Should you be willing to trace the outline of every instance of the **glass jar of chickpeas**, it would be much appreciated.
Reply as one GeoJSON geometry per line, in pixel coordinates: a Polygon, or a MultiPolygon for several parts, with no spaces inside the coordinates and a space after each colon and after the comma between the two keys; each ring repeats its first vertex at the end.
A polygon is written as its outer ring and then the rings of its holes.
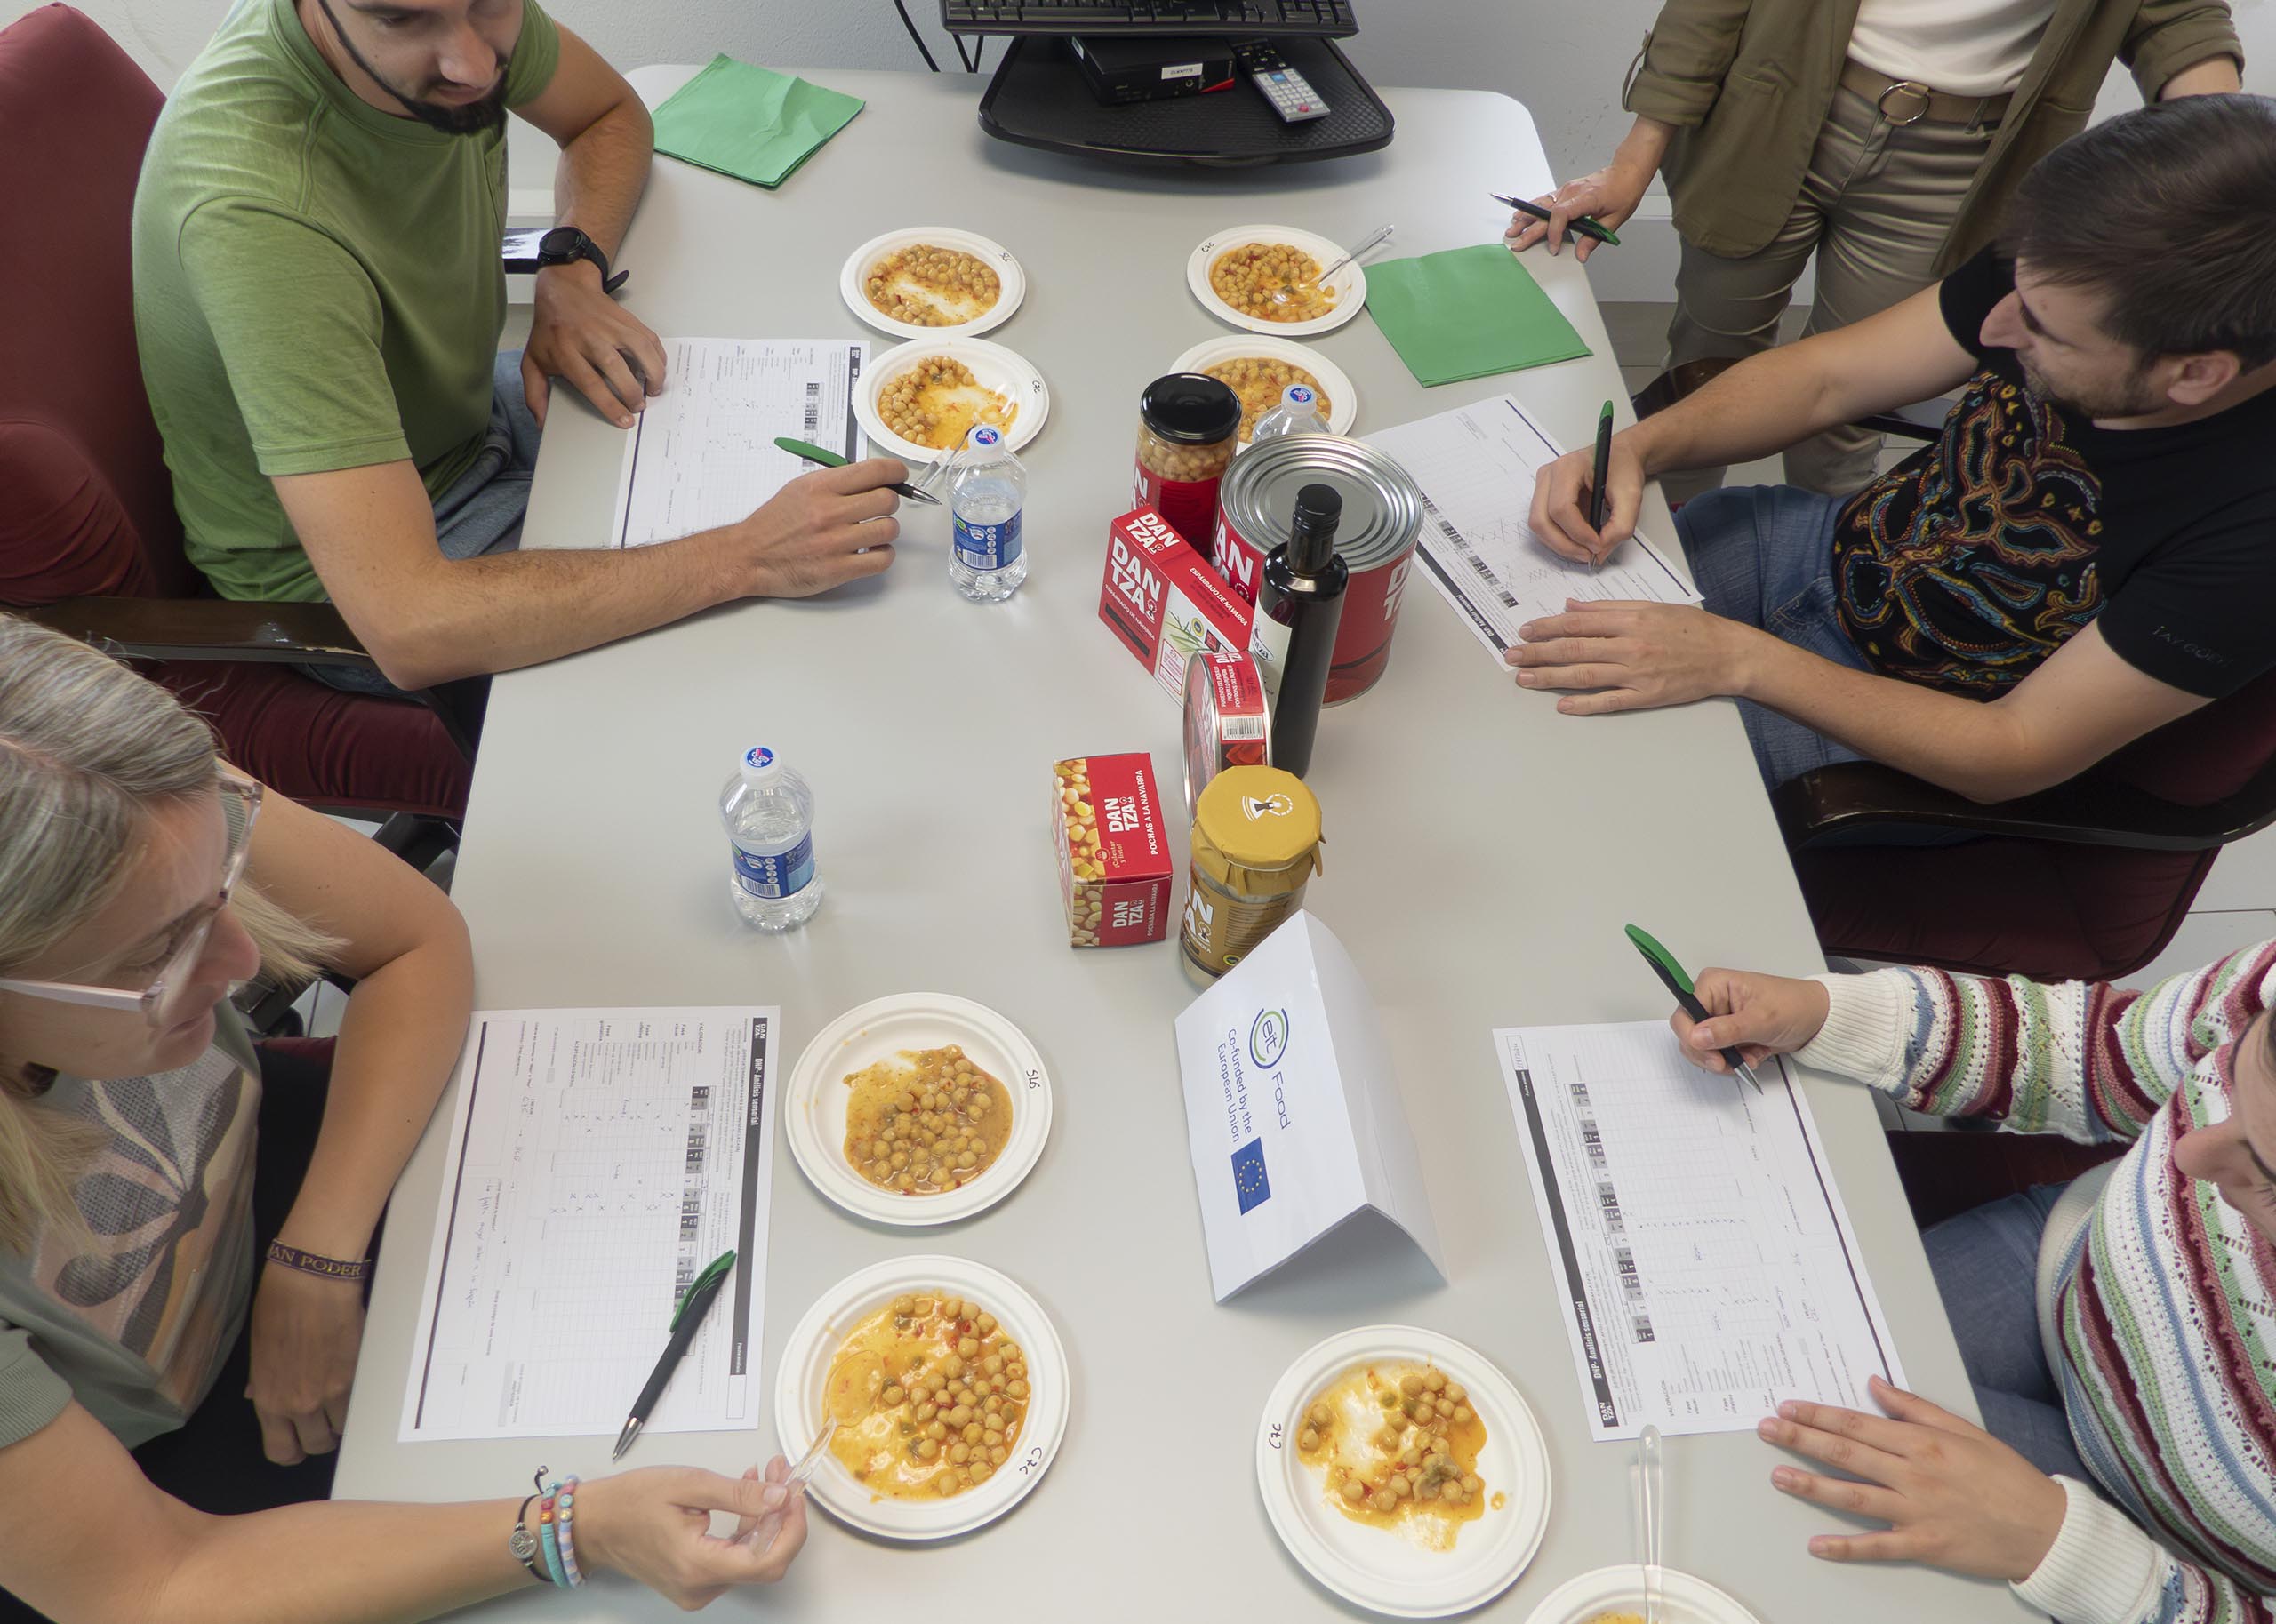
{"type": "Polygon", "coordinates": [[[1198,372],[1168,374],[1151,382],[1142,395],[1133,506],[1150,506],[1192,546],[1206,548],[1215,524],[1218,484],[1231,459],[1244,412],[1238,395],[1224,381],[1198,372]]]}
{"type": "Polygon", "coordinates": [[[1219,772],[1198,796],[1191,835],[1188,903],[1182,922],[1181,958],[1190,980],[1205,988],[1230,969],[1302,906],[1307,883],[1321,868],[1322,822],[1319,804],[1302,780],[1279,768],[1241,764],[1219,772]]]}

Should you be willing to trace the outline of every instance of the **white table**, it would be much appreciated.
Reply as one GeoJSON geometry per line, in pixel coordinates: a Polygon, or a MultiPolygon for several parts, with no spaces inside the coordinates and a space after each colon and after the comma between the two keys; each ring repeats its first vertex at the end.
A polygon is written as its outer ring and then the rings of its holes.
{"type": "MultiPolygon", "coordinates": [[[[889,577],[805,603],[751,603],[496,682],[454,888],[473,931],[483,1006],[779,1002],[788,1058],[845,1007],[892,991],[943,989],[1000,1008],[1039,1044],[1059,1089],[1053,1140],[1014,1199],[946,1233],[883,1231],[845,1218],[777,1157],[763,1369],[770,1383],[785,1334],[818,1294],[854,1268],[901,1253],[947,1249],[1005,1269],[1044,1301],[1070,1348],[1076,1407],[1064,1449],[1039,1489],[1005,1521],[948,1547],[900,1549],[854,1536],[824,1516],[786,1584],[721,1610],[789,1620],[872,1618],[921,1593],[940,1619],[1275,1620],[1350,1612],[1285,1555],[1257,1500],[1251,1444],[1262,1398],[1294,1355],[1334,1330],[1383,1321],[1427,1324],[1488,1352],[1519,1383],[1548,1435],[1555,1494],[1544,1547],[1490,1616],[1518,1620],[1563,1579],[1628,1558],[1627,1445],[1592,1445],[1488,1032],[1496,1025],[1657,1017],[1667,1002],[1618,929],[1640,918],[1695,957],[1803,974],[1822,962],[1735,716],[1727,703],[1609,719],[1570,719],[1507,682],[1442,602],[1417,584],[1381,686],[1326,718],[1314,772],[1330,844],[1310,900],[1367,975],[1396,1057],[1453,1276],[1443,1287],[1411,1251],[1339,1248],[1213,1307],[1198,1228],[1170,1023],[1190,996],[1172,946],[1083,953],[1066,948],[1043,819],[1049,764],[1065,756],[1150,748],[1166,789],[1178,782],[1179,716],[1095,616],[1107,522],[1126,506],[1138,391],[1189,344],[1222,332],[1184,287],[1185,256],[1213,228],[1268,220],[1350,239],[1388,219],[1405,254],[1491,239],[1504,221],[1486,192],[1543,190],[1549,172],[1528,114],[1508,98],[1469,92],[1389,92],[1399,133],[1387,152],[1341,163],[1235,173],[1118,172],[1002,146],[977,130],[975,79],[831,71],[869,109],[776,193],[661,159],[624,252],[630,306],[662,334],[815,337],[862,332],[838,299],[837,268],[854,245],[901,224],[963,224],[1004,241],[1027,267],[1027,303],[993,338],[1034,361],[1054,389],[1052,420],[1029,452],[1031,580],[1006,606],[968,605],[945,582],[946,510],[906,511],[903,554],[889,577]],[[828,902],[803,932],[765,938],[733,917],[713,795],[745,747],[763,740],[811,777],[828,902]],[[1156,1354],[1167,1341],[1206,1360],[1207,1381],[1166,1380],[1156,1354]],[[1141,1500],[1130,1486],[1168,1447],[1174,1495],[1141,1500]],[[1140,1396],[1174,1394],[1174,1422],[1140,1396]]],[[[1833,1521],[1769,1488],[1775,1452],[1744,1434],[1670,1441],[1670,1562],[1733,1592],[1770,1624],[2020,1619],[2006,1591],[1915,1570],[1837,1569],[1808,1557],[1803,1541],[1833,1521]]],[[[605,1472],[608,1440],[398,1444],[399,1401],[443,1159],[438,1125],[397,1192],[337,1483],[341,1496],[443,1499],[508,1493],[535,1468],[605,1472]]],[[[1810,1097],[1913,1383],[1970,1414],[1969,1391],[1868,1096],[1817,1080],[1810,1097]]],[[[1315,341],[1357,384],[1362,432],[1513,388],[1567,444],[1582,444],[1618,375],[1581,268],[1536,254],[1528,264],[1596,352],[1589,360],[1424,392],[1366,316],[1315,341]]],[[[616,432],[557,390],[525,544],[589,547],[605,536],[618,464],[616,432]]],[[[672,1616],[648,1594],[613,1583],[497,1603],[480,1616],[569,1620],[672,1616]]],[[[739,1469],[776,1450],[766,1431],[649,1437],[640,1457],[739,1469]]],[[[634,76],[653,103],[692,70],[656,67],[634,76]]],[[[1656,492],[1644,528],[1672,540],[1656,492]]]]}

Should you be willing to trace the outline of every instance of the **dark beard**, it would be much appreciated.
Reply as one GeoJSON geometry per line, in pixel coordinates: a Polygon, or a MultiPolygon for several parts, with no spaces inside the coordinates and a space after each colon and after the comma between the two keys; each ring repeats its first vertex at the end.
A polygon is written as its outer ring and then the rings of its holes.
{"type": "Polygon", "coordinates": [[[506,116],[505,89],[510,61],[510,52],[500,61],[498,88],[479,101],[463,106],[448,106],[429,102],[405,94],[366,60],[343,29],[328,0],[317,0],[337,40],[357,67],[395,98],[410,116],[431,128],[451,135],[471,136],[503,129],[506,116]]]}
{"type": "Polygon", "coordinates": [[[2150,415],[2164,409],[2169,403],[2152,395],[2146,386],[2147,367],[2138,365],[2118,388],[2109,394],[2088,396],[2070,396],[2056,389],[2038,369],[2024,364],[2025,384],[2030,392],[2070,415],[2087,420],[2119,419],[2150,415]]]}

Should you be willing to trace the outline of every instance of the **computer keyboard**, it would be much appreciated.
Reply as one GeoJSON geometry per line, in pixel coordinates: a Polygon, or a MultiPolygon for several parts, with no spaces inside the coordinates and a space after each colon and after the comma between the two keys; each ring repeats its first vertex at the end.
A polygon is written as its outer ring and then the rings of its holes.
{"type": "Polygon", "coordinates": [[[1088,0],[942,0],[942,22],[950,31],[966,34],[1046,35],[1129,34],[1222,36],[1289,35],[1347,37],[1358,32],[1350,0],[1156,0],[1152,3],[1104,4],[1088,0]]]}

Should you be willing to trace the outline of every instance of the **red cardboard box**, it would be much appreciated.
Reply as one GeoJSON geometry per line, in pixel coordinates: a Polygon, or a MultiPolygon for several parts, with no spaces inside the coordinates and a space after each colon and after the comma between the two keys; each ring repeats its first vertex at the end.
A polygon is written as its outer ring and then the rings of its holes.
{"type": "Polygon", "coordinates": [[[1080,947],[1118,946],[1166,940],[1169,913],[1172,859],[1150,756],[1142,753],[1064,759],[1054,764],[1054,827],[1061,888],[1068,919],[1070,946],[1080,947]]]}
{"type": "Polygon", "coordinates": [[[1182,708],[1187,660],[1205,648],[1234,652],[1246,648],[1252,609],[1233,595],[1208,561],[1150,508],[1142,507],[1111,523],[1099,617],[1150,670],[1170,698],[1182,708]]]}

